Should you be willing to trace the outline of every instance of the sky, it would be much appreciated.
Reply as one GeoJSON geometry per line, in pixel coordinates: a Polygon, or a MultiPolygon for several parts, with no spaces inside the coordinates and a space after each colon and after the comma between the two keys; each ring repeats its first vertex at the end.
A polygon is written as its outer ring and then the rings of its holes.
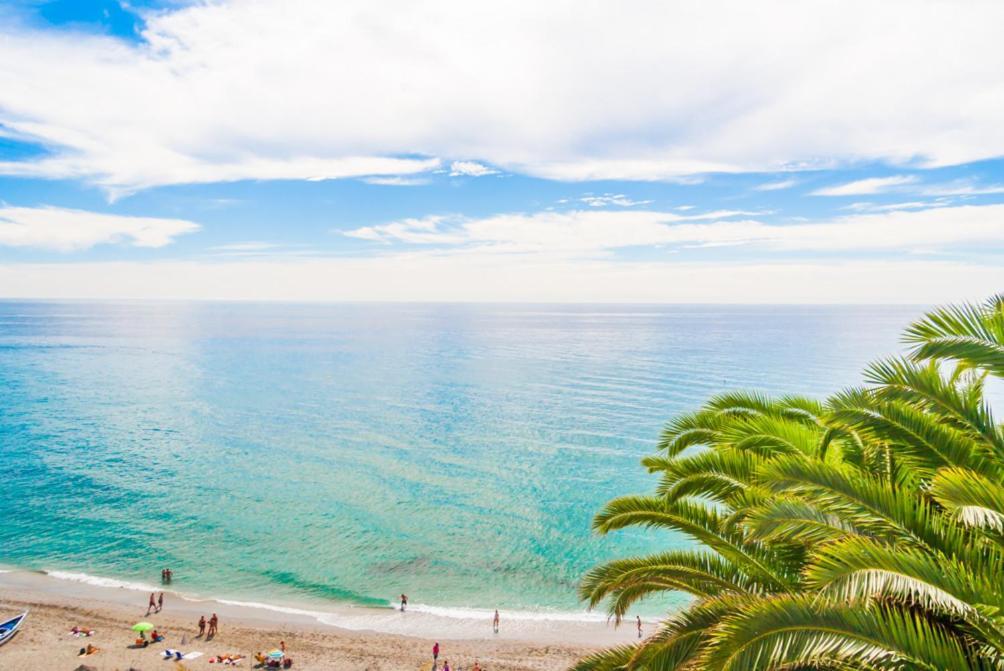
{"type": "Polygon", "coordinates": [[[983,298],[1004,288],[1004,51],[999,36],[1004,2],[719,1],[675,2],[560,0],[526,2],[259,0],[216,1],[0,0],[0,298],[213,299],[320,301],[443,301],[753,303],[936,303],[983,298]]]}

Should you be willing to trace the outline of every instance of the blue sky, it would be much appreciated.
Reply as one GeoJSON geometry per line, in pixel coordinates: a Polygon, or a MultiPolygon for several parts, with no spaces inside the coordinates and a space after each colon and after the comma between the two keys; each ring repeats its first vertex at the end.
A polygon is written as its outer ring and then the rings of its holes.
{"type": "Polygon", "coordinates": [[[937,302],[980,297],[1004,287],[1004,54],[992,29],[1002,17],[996,5],[975,3],[960,10],[941,3],[762,4],[755,10],[737,3],[626,3],[622,9],[562,2],[506,6],[487,12],[459,3],[247,2],[79,2],[0,2],[0,264],[0,296],[35,297],[708,302],[937,302]]]}

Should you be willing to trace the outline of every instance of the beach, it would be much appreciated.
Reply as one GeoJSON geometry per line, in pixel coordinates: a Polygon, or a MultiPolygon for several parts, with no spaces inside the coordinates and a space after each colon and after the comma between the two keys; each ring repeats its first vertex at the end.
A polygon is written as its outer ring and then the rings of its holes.
{"type": "Polygon", "coordinates": [[[468,619],[423,613],[401,613],[391,609],[349,608],[323,613],[300,608],[229,603],[222,600],[195,600],[167,590],[163,612],[146,615],[147,593],[136,589],[94,584],[46,575],[40,572],[13,570],[0,573],[0,618],[5,619],[27,609],[31,612],[19,634],[0,649],[0,667],[7,671],[35,671],[41,669],[74,669],[82,662],[99,670],[173,668],[161,658],[165,648],[202,652],[203,656],[182,663],[189,669],[217,668],[208,661],[216,655],[239,654],[246,657],[241,666],[252,669],[254,652],[271,650],[284,641],[296,668],[380,670],[430,668],[432,643],[440,642],[440,661],[449,660],[452,669],[467,669],[477,660],[483,669],[505,671],[565,669],[576,659],[600,647],[631,641],[635,630],[629,623],[617,629],[601,620],[548,620],[509,622],[503,612],[501,634],[493,635],[489,618],[468,619]],[[129,628],[138,621],[150,621],[167,639],[143,649],[128,648],[136,636],[129,628]],[[198,616],[219,615],[219,634],[210,642],[196,637],[198,616]],[[350,629],[321,622],[325,613],[354,627],[368,621],[374,629],[350,629]],[[73,626],[95,629],[93,637],[77,638],[69,633],[73,626]],[[91,643],[101,652],[78,660],[78,650],[91,643]],[[447,635],[438,638],[432,631],[441,628],[447,635]]]}

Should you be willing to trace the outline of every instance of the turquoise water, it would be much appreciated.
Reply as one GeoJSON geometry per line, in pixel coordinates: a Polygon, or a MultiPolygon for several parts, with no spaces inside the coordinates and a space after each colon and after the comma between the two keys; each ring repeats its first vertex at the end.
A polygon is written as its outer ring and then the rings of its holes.
{"type": "Polygon", "coordinates": [[[382,606],[403,591],[416,603],[448,607],[578,610],[575,586],[587,568],[604,559],[688,543],[669,534],[626,532],[598,540],[589,531],[590,517],[608,497],[652,487],[637,461],[650,451],[664,421],[723,388],[745,387],[820,394],[856,383],[866,362],[899,349],[898,333],[923,310],[910,307],[521,306],[0,302],[0,480],[6,484],[6,509],[0,529],[0,564],[72,571],[154,584],[163,565],[176,571],[176,588],[202,594],[283,602],[324,599],[382,606]]]}

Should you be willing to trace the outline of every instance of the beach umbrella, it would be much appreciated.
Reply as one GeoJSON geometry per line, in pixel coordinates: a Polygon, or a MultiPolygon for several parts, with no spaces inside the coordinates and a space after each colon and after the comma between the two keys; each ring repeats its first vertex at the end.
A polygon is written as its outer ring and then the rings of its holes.
{"type": "Polygon", "coordinates": [[[155,626],[150,623],[146,622],[139,622],[132,626],[131,630],[139,632],[144,632],[152,630],[155,626]]]}
{"type": "Polygon", "coordinates": [[[274,659],[280,659],[284,657],[284,653],[278,649],[274,649],[268,653],[267,657],[274,659]]]}

